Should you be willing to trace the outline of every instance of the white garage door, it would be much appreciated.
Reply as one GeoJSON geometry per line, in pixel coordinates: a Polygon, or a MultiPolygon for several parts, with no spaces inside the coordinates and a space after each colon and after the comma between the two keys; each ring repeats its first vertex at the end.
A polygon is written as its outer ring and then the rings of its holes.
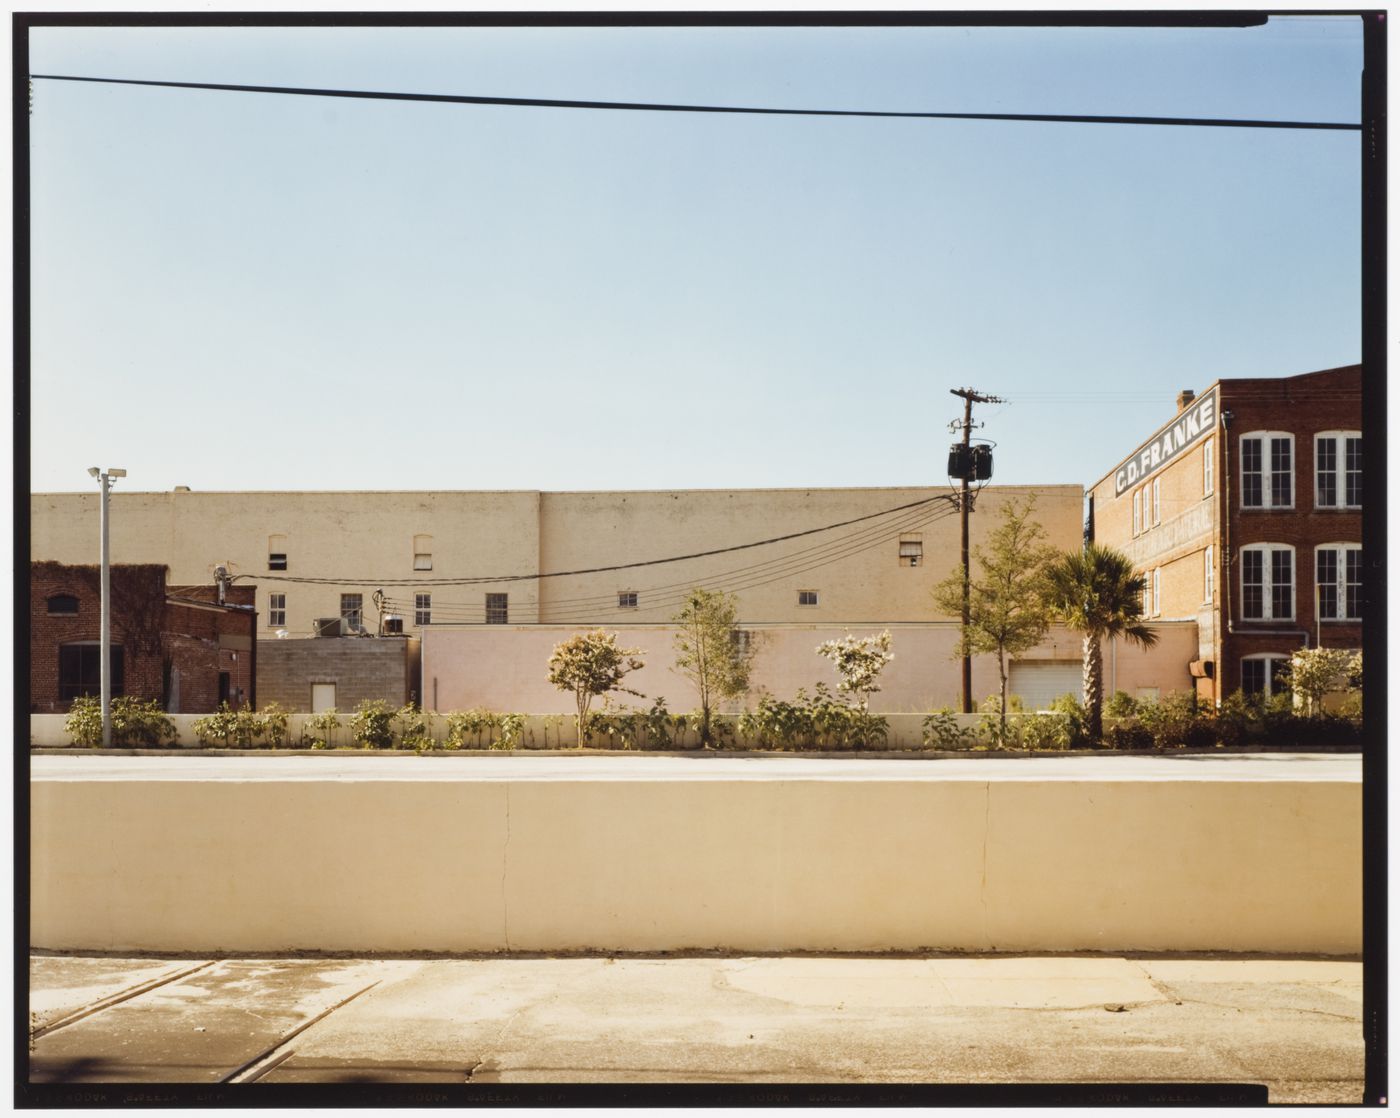
{"type": "Polygon", "coordinates": [[[1051,661],[1013,661],[1009,671],[1009,691],[1019,696],[1025,710],[1047,709],[1053,699],[1070,692],[1082,701],[1082,664],[1079,660],[1051,661]]]}

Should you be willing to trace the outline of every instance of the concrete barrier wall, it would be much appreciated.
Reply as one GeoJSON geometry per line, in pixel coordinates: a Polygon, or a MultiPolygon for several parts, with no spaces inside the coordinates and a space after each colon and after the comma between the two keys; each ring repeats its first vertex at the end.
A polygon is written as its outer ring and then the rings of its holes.
{"type": "Polygon", "coordinates": [[[305,949],[357,951],[654,950],[976,950],[1233,951],[1357,953],[1361,948],[1360,785],[1355,782],[1154,780],[481,780],[38,780],[32,786],[32,943],[45,949],[215,952],[305,949]]]}

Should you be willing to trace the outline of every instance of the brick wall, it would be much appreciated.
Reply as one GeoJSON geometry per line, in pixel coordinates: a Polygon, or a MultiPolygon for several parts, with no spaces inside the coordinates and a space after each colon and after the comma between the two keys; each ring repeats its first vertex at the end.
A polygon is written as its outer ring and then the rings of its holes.
{"type": "MultiPolygon", "coordinates": [[[[124,671],[122,694],[145,700],[165,701],[167,684],[166,665],[180,677],[178,711],[200,713],[216,709],[219,672],[230,671],[232,685],[249,693],[252,677],[250,654],[229,646],[250,645],[254,633],[252,613],[169,603],[167,594],[213,603],[214,587],[165,587],[166,568],[160,565],[115,565],[111,567],[112,608],[111,613],[112,644],[122,648],[124,671]]],[[[31,564],[30,665],[30,708],[31,712],[65,713],[72,703],[59,697],[59,656],[64,643],[100,641],[100,568],[42,562],[31,564]],[[77,598],[77,613],[55,614],[50,611],[50,598],[64,594],[77,598]]],[[[253,589],[236,587],[229,590],[228,602],[252,606],[253,589]]]]}
{"type": "Polygon", "coordinates": [[[407,703],[414,688],[413,670],[417,662],[416,643],[403,638],[373,638],[342,637],[265,640],[258,643],[257,681],[259,706],[275,702],[292,711],[310,711],[312,683],[332,683],[336,685],[336,706],[339,711],[352,711],[361,701],[381,699],[397,706],[407,703]]]}

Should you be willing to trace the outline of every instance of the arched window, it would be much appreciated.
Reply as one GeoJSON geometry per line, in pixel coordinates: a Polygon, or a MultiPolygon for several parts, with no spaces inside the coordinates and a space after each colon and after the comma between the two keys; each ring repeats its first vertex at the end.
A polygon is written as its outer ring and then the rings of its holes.
{"type": "Polygon", "coordinates": [[[1240,436],[1241,501],[1244,508],[1292,508],[1294,503],[1293,492],[1293,436],[1289,432],[1255,431],[1240,436]]]}
{"type": "Polygon", "coordinates": [[[49,615],[76,615],[79,611],[79,601],[76,596],[69,594],[57,594],[50,596],[47,600],[47,611],[49,615]]]}
{"type": "Polygon", "coordinates": [[[1362,548],[1356,543],[1333,543],[1318,546],[1315,550],[1317,602],[1319,620],[1348,621],[1361,620],[1362,548]]]}
{"type": "Polygon", "coordinates": [[[1328,431],[1319,433],[1315,436],[1315,505],[1319,508],[1359,508],[1361,504],[1362,478],[1362,437],[1360,431],[1328,431]]]}

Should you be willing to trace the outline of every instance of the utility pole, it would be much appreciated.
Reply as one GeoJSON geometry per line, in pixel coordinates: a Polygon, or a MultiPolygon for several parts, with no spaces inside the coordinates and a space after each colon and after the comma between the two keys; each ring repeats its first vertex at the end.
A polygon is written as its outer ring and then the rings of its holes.
{"type": "MultiPolygon", "coordinates": [[[[959,505],[961,516],[962,605],[961,630],[964,643],[970,619],[970,539],[969,516],[971,509],[971,483],[974,473],[971,451],[972,409],[974,403],[1001,403],[1005,401],[998,397],[982,394],[971,388],[950,389],[951,394],[963,398],[965,407],[961,426],[963,451],[959,505]]],[[[972,714],[971,655],[965,651],[962,660],[962,713],[972,714]]]]}

